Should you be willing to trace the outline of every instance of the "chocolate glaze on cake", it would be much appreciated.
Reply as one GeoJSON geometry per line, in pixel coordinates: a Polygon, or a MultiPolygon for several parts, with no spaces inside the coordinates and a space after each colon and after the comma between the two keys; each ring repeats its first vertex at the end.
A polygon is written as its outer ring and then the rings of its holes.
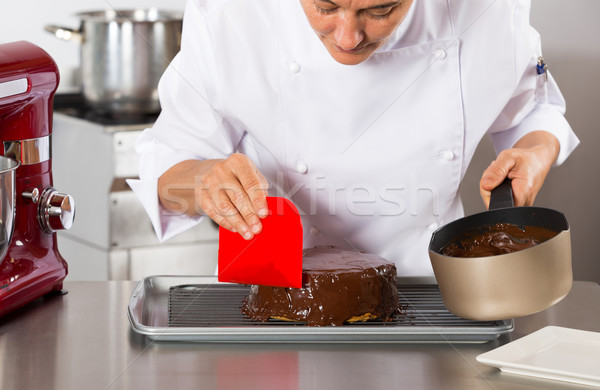
{"type": "Polygon", "coordinates": [[[441,248],[440,253],[446,256],[455,257],[483,257],[504,254],[513,252],[528,248],[543,242],[555,236],[559,232],[542,227],[534,226],[527,226],[521,227],[513,224],[505,223],[499,223],[482,228],[466,232],[441,248]]]}
{"type": "Polygon", "coordinates": [[[399,309],[395,265],[376,255],[361,252],[344,250],[333,247],[316,247],[303,251],[303,287],[299,289],[252,285],[248,300],[242,309],[247,316],[257,321],[266,321],[270,318],[274,318],[305,322],[309,326],[341,325],[345,322],[362,321],[376,317],[387,322],[399,309]]]}

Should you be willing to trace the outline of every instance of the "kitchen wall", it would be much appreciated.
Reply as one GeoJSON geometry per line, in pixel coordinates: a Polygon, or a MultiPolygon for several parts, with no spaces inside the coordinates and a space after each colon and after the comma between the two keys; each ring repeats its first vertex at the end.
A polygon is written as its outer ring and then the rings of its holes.
{"type": "MultiPolygon", "coordinates": [[[[600,261],[596,244],[596,232],[600,215],[600,208],[597,203],[600,186],[597,169],[600,165],[600,122],[598,114],[600,101],[597,97],[600,86],[600,26],[596,19],[600,12],[600,0],[532,0],[532,24],[542,33],[544,55],[567,100],[567,116],[582,143],[572,156],[563,166],[553,169],[541,193],[536,201],[536,205],[557,209],[565,213],[571,225],[575,279],[600,281],[600,261]]],[[[186,0],[82,0],[75,2],[68,0],[48,0],[12,1],[4,0],[0,6],[0,43],[25,39],[37,44],[47,50],[55,59],[59,65],[63,79],[62,89],[73,82],[73,69],[79,65],[78,44],[61,41],[43,30],[45,24],[55,24],[78,27],[78,19],[73,16],[76,12],[95,9],[145,7],[155,6],[166,9],[183,10],[186,0]]],[[[495,156],[488,140],[483,140],[463,183],[462,190],[466,210],[468,214],[484,209],[478,193],[478,182],[480,174],[495,156]]]]}
{"type": "MultiPolygon", "coordinates": [[[[600,100],[597,96],[600,89],[600,43],[597,38],[600,34],[600,24],[596,21],[600,12],[600,0],[572,0],[567,2],[558,0],[533,0],[531,23],[541,33],[544,57],[559,85],[567,102],[566,116],[581,141],[580,145],[563,165],[552,170],[535,202],[536,206],[552,208],[564,212],[571,226],[571,232],[574,278],[578,280],[589,280],[600,282],[600,259],[598,255],[597,236],[600,208],[597,203],[600,186],[598,168],[600,164],[600,115],[600,100]]],[[[461,191],[467,215],[484,209],[479,196],[478,184],[481,174],[495,155],[489,141],[485,139],[481,144],[463,182],[461,191]]]]}

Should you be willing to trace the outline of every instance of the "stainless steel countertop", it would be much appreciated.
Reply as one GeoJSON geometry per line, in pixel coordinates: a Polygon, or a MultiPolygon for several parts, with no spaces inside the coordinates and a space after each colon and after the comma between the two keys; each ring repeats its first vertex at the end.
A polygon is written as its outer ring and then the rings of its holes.
{"type": "Polygon", "coordinates": [[[590,387],[506,374],[476,361],[477,355],[549,325],[600,332],[600,285],[590,282],[576,282],[571,292],[562,302],[543,312],[516,320],[515,331],[495,341],[482,344],[197,344],[154,342],[131,331],[125,310],[136,283],[126,281],[64,283],[68,295],[45,297],[0,320],[0,388],[4,390],[15,389],[219,389],[362,389],[488,389],[494,390],[545,389],[586,389],[590,387]]]}

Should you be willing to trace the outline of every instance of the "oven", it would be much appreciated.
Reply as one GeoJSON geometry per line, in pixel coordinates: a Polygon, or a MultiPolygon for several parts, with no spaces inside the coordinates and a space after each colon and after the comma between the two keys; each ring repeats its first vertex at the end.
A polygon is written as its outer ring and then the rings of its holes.
{"type": "Polygon", "coordinates": [[[59,232],[58,243],[59,249],[69,263],[69,280],[138,280],[150,275],[213,275],[216,269],[218,245],[218,226],[207,217],[196,227],[164,243],[160,243],[156,237],[149,218],[135,195],[124,181],[138,176],[138,157],[134,148],[136,140],[143,130],[154,123],[156,116],[150,115],[139,116],[103,114],[87,110],[81,94],[61,94],[55,96],[52,147],[52,158],[55,186],[72,195],[76,203],[75,221],[71,229],[59,232]]]}

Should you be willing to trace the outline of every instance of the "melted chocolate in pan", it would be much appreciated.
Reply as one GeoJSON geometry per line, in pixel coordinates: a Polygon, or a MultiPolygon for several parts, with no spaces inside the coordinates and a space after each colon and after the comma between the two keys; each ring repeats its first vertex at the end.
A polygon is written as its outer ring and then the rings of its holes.
{"type": "Polygon", "coordinates": [[[518,226],[514,224],[504,223],[498,223],[469,230],[457,237],[441,248],[440,253],[446,256],[457,257],[483,257],[504,254],[514,252],[534,246],[548,240],[558,234],[558,231],[538,226],[518,226]]]}

